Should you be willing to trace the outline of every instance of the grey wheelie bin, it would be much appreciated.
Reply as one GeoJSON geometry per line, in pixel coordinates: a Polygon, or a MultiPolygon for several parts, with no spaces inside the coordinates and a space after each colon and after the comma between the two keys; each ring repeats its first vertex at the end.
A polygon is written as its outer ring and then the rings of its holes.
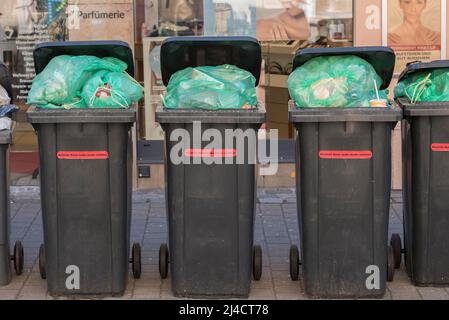
{"type": "MultiPolygon", "coordinates": [[[[403,108],[404,116],[402,123],[403,149],[403,182],[404,214],[405,262],[408,274],[415,285],[422,286],[449,286],[449,202],[448,198],[449,186],[449,101],[433,102],[420,102],[412,104],[409,98],[400,98],[396,101],[403,108]]],[[[411,63],[400,76],[399,81],[403,80],[414,75],[418,72],[430,73],[438,69],[449,68],[449,61],[437,61],[429,63],[411,63]]],[[[399,235],[394,235],[392,240],[397,244],[399,258],[402,249],[399,235]]]]}
{"type": "MultiPolygon", "coordinates": [[[[24,258],[23,247],[20,241],[16,241],[12,254],[10,251],[10,220],[9,173],[9,149],[12,142],[12,130],[4,130],[0,132],[0,286],[4,286],[9,284],[12,278],[11,265],[11,261],[13,262],[14,268],[17,275],[21,275],[23,270],[23,264],[24,258]]],[[[0,62],[0,84],[7,92],[10,98],[12,98],[11,81],[11,77],[8,70],[4,64],[0,62]]]]}
{"type": "MultiPolygon", "coordinates": [[[[237,148],[237,140],[231,140],[232,146],[227,145],[224,149],[207,150],[208,142],[202,142],[197,146],[194,141],[184,142],[187,162],[175,163],[170,155],[180,142],[171,140],[172,135],[181,129],[190,137],[194,137],[194,121],[201,125],[201,136],[208,129],[213,129],[219,132],[221,137],[225,137],[225,130],[240,130],[256,137],[261,124],[265,122],[266,117],[264,108],[260,106],[250,110],[226,110],[210,111],[194,109],[172,109],[160,108],[155,115],[165,132],[166,156],[166,191],[169,243],[161,245],[159,265],[162,278],[166,278],[170,265],[172,290],[175,296],[190,297],[245,297],[249,295],[252,273],[255,280],[260,280],[262,269],[262,254],[260,246],[253,246],[253,232],[255,211],[256,179],[255,164],[249,155],[256,150],[256,141],[245,143],[245,148],[237,148]],[[206,164],[205,158],[221,158],[223,164],[206,164]],[[246,154],[244,161],[238,163],[237,159],[240,154],[246,154]]],[[[166,86],[174,72],[190,67],[230,64],[251,72],[258,81],[261,68],[261,50],[258,42],[252,38],[229,37],[173,38],[164,42],[161,49],[161,59],[163,79],[166,86]]]]}
{"type": "MultiPolygon", "coordinates": [[[[388,244],[388,233],[391,179],[391,132],[402,117],[402,112],[398,107],[378,108],[300,108],[292,101],[289,113],[290,120],[297,128],[296,147],[296,158],[298,215],[301,245],[300,254],[297,246],[292,246],[290,252],[290,270],[292,279],[297,281],[301,263],[305,291],[308,296],[319,298],[372,298],[384,296],[386,288],[386,280],[392,281],[394,273],[394,261],[393,250],[388,244]],[[377,277],[378,285],[366,286],[369,275],[377,277]]],[[[351,55],[357,56],[371,63],[383,81],[382,89],[387,88],[393,75],[395,56],[392,50],[382,47],[367,47],[363,48],[309,49],[301,50],[294,59],[295,69],[316,57],[351,55]]]]}
{"type": "MultiPolygon", "coordinates": [[[[39,267],[42,278],[47,279],[48,288],[50,295],[120,295],[124,293],[128,279],[129,262],[132,262],[132,270],[135,278],[140,277],[140,245],[135,243],[130,254],[130,237],[132,180],[132,152],[131,129],[136,118],[136,111],[134,107],[127,109],[43,109],[31,105],[27,114],[29,121],[37,131],[40,157],[40,174],[42,213],[44,234],[44,243],[39,250],[39,267]]],[[[36,73],[40,73],[52,58],[61,55],[89,55],[101,57],[114,57],[122,60],[128,64],[127,73],[133,76],[133,53],[125,42],[102,42],[76,42],[44,43],[37,46],[34,53],[36,73]]]]}

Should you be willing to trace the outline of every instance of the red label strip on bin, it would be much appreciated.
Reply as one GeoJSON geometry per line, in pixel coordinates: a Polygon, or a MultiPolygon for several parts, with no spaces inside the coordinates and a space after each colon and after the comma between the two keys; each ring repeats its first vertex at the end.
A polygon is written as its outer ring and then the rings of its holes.
{"type": "Polygon", "coordinates": [[[236,149],[187,149],[185,153],[186,157],[199,158],[197,157],[204,158],[232,158],[236,157],[237,153],[236,149]]]}
{"type": "Polygon", "coordinates": [[[324,151],[320,151],[318,156],[322,159],[353,159],[366,160],[372,159],[373,155],[374,154],[370,151],[354,151],[334,150],[328,150],[324,151]]]}
{"type": "Polygon", "coordinates": [[[61,151],[57,152],[57,159],[76,160],[104,160],[109,158],[109,153],[106,151],[61,151]]]}
{"type": "Polygon", "coordinates": [[[435,143],[431,145],[431,150],[435,152],[449,152],[449,144],[447,143],[435,143]]]}

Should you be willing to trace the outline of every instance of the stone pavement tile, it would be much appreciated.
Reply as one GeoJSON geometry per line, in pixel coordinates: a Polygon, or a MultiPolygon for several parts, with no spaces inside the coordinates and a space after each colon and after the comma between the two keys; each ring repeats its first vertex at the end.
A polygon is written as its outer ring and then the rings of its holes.
{"type": "Polygon", "coordinates": [[[185,299],[183,298],[179,298],[174,296],[171,290],[171,289],[169,290],[162,290],[160,296],[161,299],[166,300],[172,300],[185,299]]]}
{"type": "Polygon", "coordinates": [[[268,196],[272,195],[276,195],[275,196],[282,192],[283,191],[281,191],[277,188],[268,188],[264,189],[264,194],[268,195],[268,196]]]}
{"type": "Polygon", "coordinates": [[[144,236],[145,240],[149,240],[150,241],[154,239],[154,240],[165,241],[167,240],[167,234],[164,232],[157,232],[159,233],[153,232],[144,232],[144,236]]]}
{"type": "Polygon", "coordinates": [[[268,197],[270,198],[260,198],[259,201],[262,204],[282,204],[284,201],[280,198],[268,197]]]}
{"type": "Polygon", "coordinates": [[[289,257],[290,243],[286,244],[268,244],[268,253],[271,258],[276,257],[278,257],[286,259],[289,257]]]}
{"type": "Polygon", "coordinates": [[[159,299],[161,296],[161,292],[160,288],[153,288],[149,287],[151,288],[135,288],[132,297],[134,299],[159,299]]]}
{"type": "Polygon", "coordinates": [[[281,206],[280,204],[260,204],[259,209],[260,207],[261,212],[270,212],[279,213],[281,206]]]}
{"type": "Polygon", "coordinates": [[[271,271],[278,271],[285,272],[289,272],[289,264],[287,263],[275,263],[271,262],[270,265],[271,271]]]}
{"type": "Polygon", "coordinates": [[[35,286],[41,285],[46,283],[46,280],[41,278],[40,274],[36,272],[31,272],[25,282],[26,285],[35,286]]]}
{"type": "MultiPolygon", "coordinates": [[[[270,233],[277,232],[286,234],[287,229],[284,222],[282,221],[270,222],[264,221],[262,226],[265,233],[270,232],[270,233]]],[[[277,220],[283,219],[282,218],[282,217],[277,218],[277,220]]]]}
{"type": "Polygon", "coordinates": [[[25,253],[25,250],[28,251],[28,249],[38,249],[41,245],[43,241],[44,240],[32,240],[24,239],[26,240],[22,241],[23,247],[24,245],[24,254],[28,254],[29,253],[25,253]]]}
{"type": "Polygon", "coordinates": [[[267,237],[271,237],[278,234],[281,235],[285,236],[288,235],[288,231],[286,227],[284,225],[281,225],[277,226],[264,226],[264,232],[267,237]]]}
{"type": "Polygon", "coordinates": [[[17,298],[19,300],[46,300],[47,298],[47,294],[45,291],[39,290],[35,290],[31,288],[33,287],[30,287],[26,288],[25,290],[25,288],[21,291],[17,298]]]}
{"type": "Polygon", "coordinates": [[[11,226],[11,232],[16,238],[21,239],[25,236],[28,229],[27,227],[21,227],[11,226]]]}
{"type": "Polygon", "coordinates": [[[166,291],[170,291],[171,289],[171,277],[170,273],[169,273],[167,278],[165,279],[161,279],[161,290],[164,291],[164,290],[166,291]]]}
{"type": "Polygon", "coordinates": [[[138,284],[147,280],[161,280],[159,270],[158,268],[154,268],[151,266],[145,266],[147,267],[143,268],[141,275],[141,278],[136,280],[136,284],[138,284]]]}
{"type": "Polygon", "coordinates": [[[283,223],[282,219],[279,219],[283,217],[282,211],[280,206],[278,206],[278,208],[266,210],[261,210],[261,213],[260,220],[264,222],[283,223]]]}
{"type": "Polygon", "coordinates": [[[287,267],[289,267],[289,257],[288,255],[284,255],[281,257],[270,257],[269,259],[271,266],[276,265],[280,265],[282,264],[286,266],[287,267]]]}
{"type": "Polygon", "coordinates": [[[391,239],[391,236],[394,234],[399,234],[403,239],[403,232],[402,227],[400,228],[391,228],[391,230],[389,230],[389,234],[388,239],[391,239]]]}
{"type": "Polygon", "coordinates": [[[25,284],[20,291],[20,294],[27,293],[46,293],[47,291],[47,285],[46,281],[43,281],[39,283],[31,284],[25,283],[25,284]]]}
{"type": "Polygon", "coordinates": [[[401,269],[397,270],[395,270],[394,281],[390,284],[394,285],[401,286],[408,286],[408,285],[412,286],[412,284],[404,268],[404,266],[402,266],[401,269]]]}
{"type": "Polygon", "coordinates": [[[155,226],[150,226],[146,229],[146,233],[167,233],[168,231],[166,226],[159,226],[153,227],[155,226]]]}
{"type": "Polygon", "coordinates": [[[265,215],[263,214],[260,220],[262,221],[264,225],[267,224],[284,224],[282,212],[280,210],[275,214],[277,215],[265,215]]]}
{"type": "Polygon", "coordinates": [[[291,242],[290,238],[284,235],[282,236],[278,235],[280,236],[270,237],[266,237],[266,241],[269,245],[287,245],[289,246],[291,242]]]}
{"type": "Polygon", "coordinates": [[[125,296],[117,297],[107,297],[100,299],[103,300],[107,301],[111,300],[115,301],[115,300],[119,301],[117,300],[134,300],[135,298],[131,295],[123,295],[125,296]]]}
{"type": "MultiPolygon", "coordinates": [[[[102,300],[129,300],[133,299],[132,292],[133,291],[127,291],[121,296],[108,296],[100,298],[102,300]]],[[[93,298],[96,299],[100,299],[98,298],[93,298]]]]}
{"type": "Polygon", "coordinates": [[[131,228],[131,231],[138,231],[145,230],[147,222],[146,218],[145,220],[137,221],[133,221],[131,228]]]}
{"type": "Polygon", "coordinates": [[[19,292],[18,290],[10,289],[8,289],[0,288],[0,300],[14,300],[16,299],[19,292]]]}
{"type": "Polygon", "coordinates": [[[391,293],[393,301],[394,300],[420,300],[422,299],[419,293],[415,287],[411,285],[397,285],[393,283],[388,284],[388,287],[391,293]]]}
{"type": "Polygon", "coordinates": [[[270,271],[270,261],[266,258],[262,260],[262,271],[266,271],[264,272],[267,273],[270,271]]]}
{"type": "Polygon", "coordinates": [[[422,287],[417,289],[418,290],[423,300],[449,300],[449,295],[444,288],[437,288],[425,287],[427,288],[422,287]]]}
{"type": "Polygon", "coordinates": [[[142,269],[145,271],[155,272],[158,271],[159,264],[158,263],[158,258],[153,257],[149,257],[144,260],[142,260],[142,269]]]}
{"type": "Polygon", "coordinates": [[[284,213],[292,214],[296,214],[299,212],[297,211],[298,207],[296,201],[295,203],[283,203],[281,206],[283,210],[284,213]]]}
{"type": "Polygon", "coordinates": [[[262,277],[263,278],[259,281],[253,281],[251,285],[252,290],[271,289],[273,288],[273,281],[271,277],[272,276],[267,276],[263,274],[262,277]]]}
{"type": "Polygon", "coordinates": [[[395,190],[391,192],[391,197],[394,198],[398,198],[402,199],[402,191],[397,191],[395,190]]]}
{"type": "Polygon", "coordinates": [[[288,215],[284,213],[284,221],[286,225],[293,225],[297,226],[298,225],[297,222],[298,224],[298,219],[296,215],[288,215]]]}
{"type": "Polygon", "coordinates": [[[271,238],[284,237],[288,237],[289,233],[285,232],[285,230],[281,231],[283,232],[277,232],[267,231],[267,238],[271,238]]]}
{"type": "Polygon", "coordinates": [[[28,232],[27,233],[27,238],[32,239],[40,238],[38,239],[42,240],[43,238],[43,232],[41,228],[38,229],[34,228],[29,228],[28,232]]]}
{"type": "MultiPolygon", "coordinates": [[[[261,281],[252,283],[251,299],[304,299],[303,292],[301,288],[301,282],[290,281],[288,251],[291,243],[299,244],[299,236],[294,187],[287,189],[259,189],[258,192],[264,200],[272,198],[272,203],[257,203],[256,208],[256,218],[255,227],[256,243],[261,245],[263,249],[263,262],[264,268],[261,281]]],[[[167,299],[176,299],[171,292],[171,279],[164,280],[160,279],[158,268],[158,252],[160,243],[167,242],[167,231],[164,192],[146,192],[135,198],[133,204],[132,239],[141,242],[142,246],[143,269],[142,278],[138,280],[132,280],[125,295],[122,299],[157,299],[161,297],[167,299]]],[[[27,271],[21,278],[13,278],[13,289],[3,290],[4,292],[13,290],[22,299],[45,299],[50,297],[46,293],[46,282],[40,278],[36,261],[38,247],[42,241],[42,221],[40,213],[40,202],[20,199],[14,205],[16,212],[13,221],[13,239],[24,239],[26,244],[25,251],[27,262],[27,271]]],[[[427,296],[436,298],[446,296],[449,301],[449,290],[442,289],[418,291],[411,283],[403,269],[396,272],[395,281],[388,284],[389,289],[383,299],[419,299],[427,296]]],[[[392,199],[390,231],[402,233],[402,201],[400,191],[392,199]]],[[[3,295],[11,295],[16,296],[10,292],[3,295]]]]}
{"type": "MultiPolygon", "coordinates": [[[[159,276],[159,279],[144,280],[140,279],[138,280],[133,288],[134,292],[139,291],[155,291],[160,292],[162,287],[162,281],[159,276]]],[[[165,287],[164,290],[166,289],[165,287]]]]}
{"type": "Polygon", "coordinates": [[[23,287],[26,278],[23,276],[19,277],[15,275],[14,274],[12,280],[8,285],[1,287],[0,286],[0,290],[13,290],[17,292],[21,291],[19,290],[23,287]]]}
{"type": "Polygon", "coordinates": [[[396,214],[397,213],[392,212],[390,213],[390,217],[389,221],[390,225],[393,224],[401,224],[402,222],[396,214]]]}
{"type": "Polygon", "coordinates": [[[401,215],[402,217],[403,211],[403,204],[401,203],[393,203],[390,208],[396,213],[398,218],[400,218],[401,215]]]}
{"type": "Polygon", "coordinates": [[[286,273],[281,273],[281,275],[273,275],[273,282],[275,286],[289,287],[293,287],[297,286],[298,282],[296,281],[291,280],[291,279],[288,272],[284,272],[286,273]]]}
{"type": "Polygon", "coordinates": [[[384,297],[382,297],[382,300],[392,300],[392,295],[390,290],[387,285],[386,291],[384,297]]]}
{"type": "Polygon", "coordinates": [[[297,282],[295,286],[275,286],[275,290],[276,298],[280,300],[302,300],[306,299],[302,289],[298,283],[297,282]]]}
{"type": "Polygon", "coordinates": [[[270,289],[257,289],[251,290],[250,294],[248,298],[250,300],[275,300],[276,298],[273,288],[268,288],[270,289]]]}

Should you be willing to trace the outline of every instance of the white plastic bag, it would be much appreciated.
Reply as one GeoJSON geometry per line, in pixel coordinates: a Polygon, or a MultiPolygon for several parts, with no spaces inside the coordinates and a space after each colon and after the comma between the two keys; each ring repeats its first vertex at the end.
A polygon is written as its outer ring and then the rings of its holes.
{"type": "Polygon", "coordinates": [[[11,100],[6,90],[0,84],[0,106],[1,106],[5,105],[10,104],[11,100]]]}

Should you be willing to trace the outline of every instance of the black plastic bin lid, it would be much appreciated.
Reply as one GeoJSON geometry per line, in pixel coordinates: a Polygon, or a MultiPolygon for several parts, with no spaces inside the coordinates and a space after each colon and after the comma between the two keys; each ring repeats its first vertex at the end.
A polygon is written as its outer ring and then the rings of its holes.
{"type": "Polygon", "coordinates": [[[400,75],[398,81],[400,81],[415,73],[423,71],[428,71],[430,72],[437,69],[449,68],[449,60],[435,60],[437,61],[427,62],[421,62],[419,61],[408,63],[406,68],[404,70],[400,75]]]}
{"type": "Polygon", "coordinates": [[[69,55],[73,56],[86,55],[95,56],[100,58],[109,57],[117,58],[127,63],[128,67],[127,72],[130,76],[134,77],[134,66],[132,50],[126,42],[118,41],[70,41],[68,42],[49,42],[38,44],[34,51],[34,59],[36,74],[38,74],[43,71],[48,64],[54,57],[62,55],[69,55]]]}
{"type": "Polygon", "coordinates": [[[334,48],[308,48],[298,51],[294,59],[294,70],[314,58],[325,56],[336,56],[351,55],[359,57],[365,60],[371,64],[382,79],[383,83],[380,89],[383,90],[388,88],[393,77],[396,57],[394,52],[391,48],[378,46],[374,46],[370,47],[356,47],[334,48]]]}
{"type": "Polygon", "coordinates": [[[252,73],[256,79],[256,86],[258,85],[260,77],[262,57],[260,44],[257,40],[251,37],[173,37],[164,41],[161,48],[161,62],[162,78],[165,86],[167,86],[172,75],[178,71],[191,67],[206,66],[216,66],[226,64],[233,65],[252,73]]]}

